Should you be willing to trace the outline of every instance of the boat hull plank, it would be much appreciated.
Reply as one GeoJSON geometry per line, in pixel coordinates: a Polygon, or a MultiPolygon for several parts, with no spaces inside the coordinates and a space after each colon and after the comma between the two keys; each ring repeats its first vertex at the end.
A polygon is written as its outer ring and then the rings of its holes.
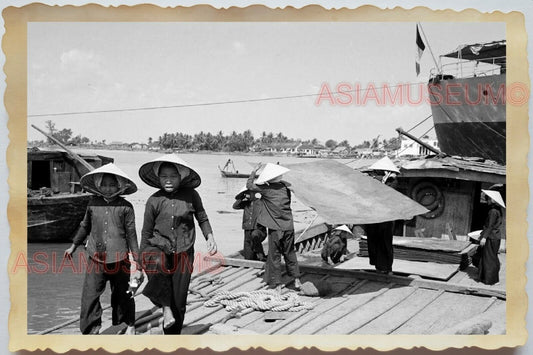
{"type": "Polygon", "coordinates": [[[85,213],[86,207],[91,196],[90,194],[80,194],[61,197],[28,198],[28,226],[27,230],[28,236],[28,242],[66,242],[71,241],[85,213]]]}
{"type": "Polygon", "coordinates": [[[506,115],[505,92],[506,74],[444,80],[429,84],[429,90],[431,94],[431,106],[435,129],[439,143],[439,149],[449,155],[472,157],[481,157],[505,165],[506,161],[506,115]]]}

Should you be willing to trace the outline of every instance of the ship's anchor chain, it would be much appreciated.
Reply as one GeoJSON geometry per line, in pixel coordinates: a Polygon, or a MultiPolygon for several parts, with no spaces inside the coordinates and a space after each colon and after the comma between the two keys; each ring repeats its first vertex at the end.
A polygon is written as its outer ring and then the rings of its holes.
{"type": "Polygon", "coordinates": [[[244,310],[248,309],[262,311],[272,311],[283,312],[281,311],[297,312],[303,310],[308,310],[313,308],[313,304],[302,301],[297,293],[291,292],[281,295],[277,292],[272,290],[258,290],[256,291],[240,292],[232,293],[228,291],[222,291],[218,292],[209,300],[203,304],[207,307],[214,307],[218,305],[222,305],[230,312],[238,310],[244,310]]]}

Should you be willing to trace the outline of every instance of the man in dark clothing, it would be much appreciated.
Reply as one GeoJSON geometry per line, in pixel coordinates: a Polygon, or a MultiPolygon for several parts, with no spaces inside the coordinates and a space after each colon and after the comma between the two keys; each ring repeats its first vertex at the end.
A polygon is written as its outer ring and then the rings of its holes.
{"type": "MultiPolygon", "coordinates": [[[[263,248],[262,243],[266,238],[266,228],[263,226],[257,223],[257,219],[258,211],[260,206],[255,193],[251,193],[247,189],[238,193],[235,197],[236,200],[233,205],[233,209],[243,209],[243,215],[242,228],[244,231],[244,237],[243,254],[246,260],[253,260],[266,261],[266,257],[263,248]]],[[[260,197],[259,193],[256,194],[260,197]]]]}
{"type": "Polygon", "coordinates": [[[294,278],[294,285],[298,290],[301,286],[299,278],[300,274],[294,244],[294,227],[291,206],[291,194],[288,188],[289,184],[281,180],[282,175],[289,170],[279,165],[268,163],[264,168],[256,181],[254,182],[257,172],[261,167],[261,163],[253,170],[247,182],[246,188],[252,192],[259,192],[262,197],[258,200],[259,206],[257,218],[257,223],[264,226],[268,229],[268,245],[269,249],[268,254],[265,273],[265,282],[271,287],[276,289],[281,293],[281,255],[283,255],[285,261],[287,273],[289,276],[294,278]]]}

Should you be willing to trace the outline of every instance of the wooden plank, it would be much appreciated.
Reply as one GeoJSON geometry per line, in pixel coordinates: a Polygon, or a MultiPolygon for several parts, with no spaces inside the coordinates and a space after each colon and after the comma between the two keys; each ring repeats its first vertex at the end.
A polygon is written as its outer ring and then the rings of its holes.
{"type": "Polygon", "coordinates": [[[344,296],[345,300],[339,303],[334,307],[325,312],[320,310],[312,310],[316,317],[311,321],[307,322],[296,329],[292,329],[294,334],[314,334],[346,314],[351,312],[362,305],[370,301],[374,298],[385,292],[389,289],[389,285],[381,283],[367,282],[355,291],[344,296]]]}
{"type": "Polygon", "coordinates": [[[279,329],[273,329],[268,333],[285,334],[291,334],[309,324],[314,320],[318,319],[332,310],[340,307],[345,304],[350,300],[349,295],[353,294],[367,284],[369,280],[361,280],[354,285],[348,288],[342,297],[334,297],[324,300],[324,302],[318,304],[315,308],[300,316],[290,320],[280,325],[279,329]]]}
{"type": "MultiPolygon", "coordinates": [[[[361,301],[355,298],[348,302],[347,301],[346,308],[342,309],[342,313],[338,312],[331,317],[330,318],[330,314],[321,318],[318,327],[313,327],[311,334],[315,334],[320,333],[325,334],[331,333],[331,329],[337,329],[336,325],[339,320],[345,317],[349,314],[353,312],[357,309],[371,302],[375,299],[388,292],[389,292],[394,285],[392,282],[384,286],[376,284],[370,284],[368,285],[382,287],[374,292],[365,292],[361,301]],[[325,317],[326,321],[322,321],[325,317]]],[[[343,330],[341,334],[346,334],[343,330]]]]}
{"type": "MultiPolygon", "coordinates": [[[[336,292],[330,297],[326,298],[319,298],[313,301],[314,306],[313,310],[318,310],[319,308],[321,313],[326,312],[331,308],[335,307],[337,305],[335,304],[329,307],[322,307],[322,305],[332,299],[336,298],[343,293],[347,293],[354,292],[357,288],[362,286],[367,280],[362,280],[354,283],[347,284],[342,288],[336,292]]],[[[288,325],[294,324],[298,320],[306,322],[312,317],[314,318],[316,316],[311,314],[312,309],[304,312],[299,312],[295,314],[291,317],[282,322],[277,323],[266,332],[268,334],[272,334],[276,333],[288,325]]],[[[339,298],[341,301],[345,301],[346,299],[339,298]]]]}
{"type": "Polygon", "coordinates": [[[486,298],[478,297],[473,297],[450,293],[444,293],[439,299],[439,301],[431,304],[401,327],[396,330],[393,334],[434,334],[474,316],[482,311],[487,300],[486,298]]]}
{"type": "MultiPolygon", "coordinates": [[[[409,275],[416,274],[421,276],[428,277],[435,279],[446,280],[450,279],[458,270],[458,264],[444,264],[428,262],[420,262],[404,260],[400,260],[396,259],[393,264],[393,272],[397,273],[401,273],[409,275]]],[[[375,270],[374,266],[369,264],[369,259],[367,258],[355,257],[334,267],[340,269],[375,270]]]]}
{"type": "MultiPolygon", "coordinates": [[[[227,314],[223,306],[209,307],[205,307],[202,303],[197,306],[187,311],[185,317],[184,326],[193,326],[196,322],[201,321],[204,323],[208,321],[208,317],[215,313],[219,311],[223,311],[223,313],[227,314]]],[[[234,290],[243,284],[249,282],[254,278],[244,278],[239,282],[232,285],[224,289],[228,291],[234,290]]],[[[258,282],[254,290],[262,289],[260,288],[264,287],[258,282]]],[[[210,293],[208,295],[218,292],[218,290],[210,293]]]]}
{"type": "MultiPolygon", "coordinates": [[[[416,279],[412,277],[393,275],[388,275],[357,270],[344,270],[333,268],[321,267],[304,265],[300,265],[300,270],[303,272],[315,273],[324,275],[341,276],[356,279],[367,279],[372,281],[387,282],[392,282],[401,285],[432,289],[465,294],[488,296],[494,296],[500,299],[506,299],[506,291],[483,286],[469,286],[433,280],[426,280],[416,279]]],[[[263,263],[258,261],[243,260],[224,258],[224,264],[228,265],[255,267],[262,268],[263,263]]]]}
{"type": "Polygon", "coordinates": [[[452,240],[448,240],[439,238],[426,238],[406,237],[394,236],[393,241],[393,246],[396,247],[419,249],[430,251],[434,251],[455,253],[459,253],[471,244],[469,241],[452,240]]]}
{"type": "Polygon", "coordinates": [[[353,314],[352,320],[347,325],[343,324],[343,332],[345,329],[348,334],[352,334],[361,328],[367,325],[388,311],[401,304],[418,290],[414,287],[400,287],[398,288],[394,288],[387,292],[387,297],[381,297],[351,313],[350,318],[353,314]]]}
{"type": "MultiPolygon", "coordinates": [[[[228,321],[228,324],[237,326],[239,328],[243,328],[245,327],[259,318],[263,318],[263,312],[258,312],[251,309],[247,309],[241,312],[236,313],[237,318],[233,318],[227,319],[228,313],[223,306],[212,307],[212,308],[205,307],[201,316],[197,316],[192,320],[187,322],[187,326],[195,329],[190,334],[199,334],[208,330],[211,325],[228,321]],[[241,317],[247,320],[244,325],[241,317]],[[197,324],[198,320],[202,322],[201,324],[197,324]]],[[[263,289],[267,286],[257,278],[250,282],[246,281],[242,282],[247,286],[247,291],[253,291],[263,289]]],[[[287,289],[283,289],[283,293],[292,292],[287,289]]],[[[243,287],[239,287],[238,290],[240,292],[244,291],[243,287]]],[[[286,285],[293,280],[289,277],[290,281],[286,281],[285,285],[286,285]]],[[[286,276],[285,272],[282,276],[286,276]]]]}
{"type": "Polygon", "coordinates": [[[434,301],[445,292],[425,289],[417,289],[414,293],[407,298],[400,304],[384,313],[368,324],[356,330],[353,334],[389,334],[400,327],[434,301]]]}

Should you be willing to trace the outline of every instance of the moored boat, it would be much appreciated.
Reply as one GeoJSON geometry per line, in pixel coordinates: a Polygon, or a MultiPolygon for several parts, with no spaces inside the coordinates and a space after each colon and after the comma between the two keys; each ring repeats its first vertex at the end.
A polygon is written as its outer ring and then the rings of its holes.
{"type": "Polygon", "coordinates": [[[432,72],[428,87],[435,129],[441,151],[449,155],[468,157],[479,157],[492,160],[505,166],[506,160],[506,104],[506,40],[487,43],[465,45],[450,53],[441,56],[441,58],[452,58],[453,62],[442,65],[436,72],[432,72]]]}
{"type": "Polygon", "coordinates": [[[222,169],[219,165],[218,167],[223,178],[247,178],[249,177],[249,173],[239,173],[239,172],[235,167],[233,161],[229,158],[222,169]]]}
{"type": "MultiPolygon", "coordinates": [[[[53,150],[41,150],[37,148],[30,148],[27,153],[27,242],[69,242],[83,217],[91,194],[81,191],[79,184],[80,177],[87,172],[87,168],[79,162],[73,159],[65,152],[53,150]]],[[[82,155],[81,158],[94,168],[113,162],[112,158],[96,155],[82,155]]]]}
{"type": "Polygon", "coordinates": [[[219,168],[220,172],[222,176],[222,177],[229,178],[248,178],[250,174],[240,173],[237,171],[233,172],[225,170],[220,169],[220,166],[219,168]]]}

